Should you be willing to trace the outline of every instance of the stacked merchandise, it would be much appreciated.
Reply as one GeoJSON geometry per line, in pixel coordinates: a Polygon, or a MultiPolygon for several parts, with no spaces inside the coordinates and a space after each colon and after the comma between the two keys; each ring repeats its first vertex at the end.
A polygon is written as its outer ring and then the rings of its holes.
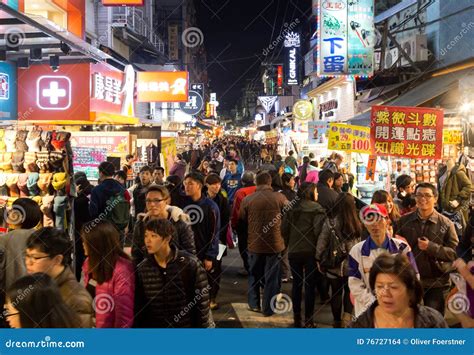
{"type": "Polygon", "coordinates": [[[69,132],[45,131],[35,128],[31,130],[0,130],[0,207],[4,209],[11,206],[18,197],[30,198],[39,204],[44,215],[43,226],[53,226],[63,229],[67,228],[67,224],[71,202],[70,197],[75,194],[71,178],[73,174],[72,161],[72,152],[69,132]]]}

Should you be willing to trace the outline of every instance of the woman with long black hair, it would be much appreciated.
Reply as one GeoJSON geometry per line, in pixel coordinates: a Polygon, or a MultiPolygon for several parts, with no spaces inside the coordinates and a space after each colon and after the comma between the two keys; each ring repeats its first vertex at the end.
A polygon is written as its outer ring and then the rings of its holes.
{"type": "Polygon", "coordinates": [[[344,250],[348,254],[352,247],[360,241],[362,236],[362,226],[358,217],[354,197],[349,193],[343,192],[339,194],[333,209],[334,218],[328,218],[325,223],[317,243],[316,254],[316,258],[318,262],[320,271],[326,274],[331,288],[331,308],[333,316],[335,328],[341,328],[350,321],[353,308],[350,298],[350,293],[348,283],[348,263],[346,258],[337,265],[327,266],[326,253],[330,244],[337,238],[343,246],[344,250]],[[344,318],[343,315],[343,305],[344,307],[344,318]]]}

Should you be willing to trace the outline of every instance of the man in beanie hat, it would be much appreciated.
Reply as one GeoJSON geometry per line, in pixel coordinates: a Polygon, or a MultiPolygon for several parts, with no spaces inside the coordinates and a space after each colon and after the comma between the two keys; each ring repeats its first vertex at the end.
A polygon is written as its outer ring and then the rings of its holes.
{"type": "Polygon", "coordinates": [[[389,236],[388,229],[388,213],[384,205],[375,203],[361,208],[360,216],[369,233],[369,237],[365,240],[358,243],[350,250],[349,257],[349,287],[354,300],[355,317],[357,317],[362,313],[375,301],[375,297],[369,285],[369,276],[370,270],[375,259],[382,253],[399,254],[405,254],[418,275],[418,269],[413,254],[409,245],[404,241],[389,236]]]}

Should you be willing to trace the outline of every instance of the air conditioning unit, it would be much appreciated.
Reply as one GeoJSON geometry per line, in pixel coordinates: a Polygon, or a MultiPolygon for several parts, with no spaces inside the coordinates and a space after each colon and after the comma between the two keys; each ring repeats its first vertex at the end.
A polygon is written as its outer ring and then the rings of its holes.
{"type": "MultiPolygon", "coordinates": [[[[412,60],[414,62],[420,62],[428,60],[428,54],[427,39],[426,35],[420,34],[409,38],[401,42],[402,47],[412,60]]],[[[406,58],[400,54],[401,56],[401,66],[409,66],[410,64],[406,58]]]]}
{"type": "Polygon", "coordinates": [[[387,69],[391,68],[398,59],[399,57],[399,51],[397,47],[396,47],[389,50],[386,50],[385,55],[385,60],[384,64],[386,70],[387,69]]]}

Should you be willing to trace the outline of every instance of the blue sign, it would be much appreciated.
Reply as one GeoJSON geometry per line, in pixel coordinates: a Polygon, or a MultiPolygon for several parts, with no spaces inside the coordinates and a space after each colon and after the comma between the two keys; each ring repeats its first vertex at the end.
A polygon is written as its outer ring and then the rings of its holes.
{"type": "Polygon", "coordinates": [[[0,62],[0,120],[17,120],[17,77],[16,66],[6,62],[0,62]]]}

